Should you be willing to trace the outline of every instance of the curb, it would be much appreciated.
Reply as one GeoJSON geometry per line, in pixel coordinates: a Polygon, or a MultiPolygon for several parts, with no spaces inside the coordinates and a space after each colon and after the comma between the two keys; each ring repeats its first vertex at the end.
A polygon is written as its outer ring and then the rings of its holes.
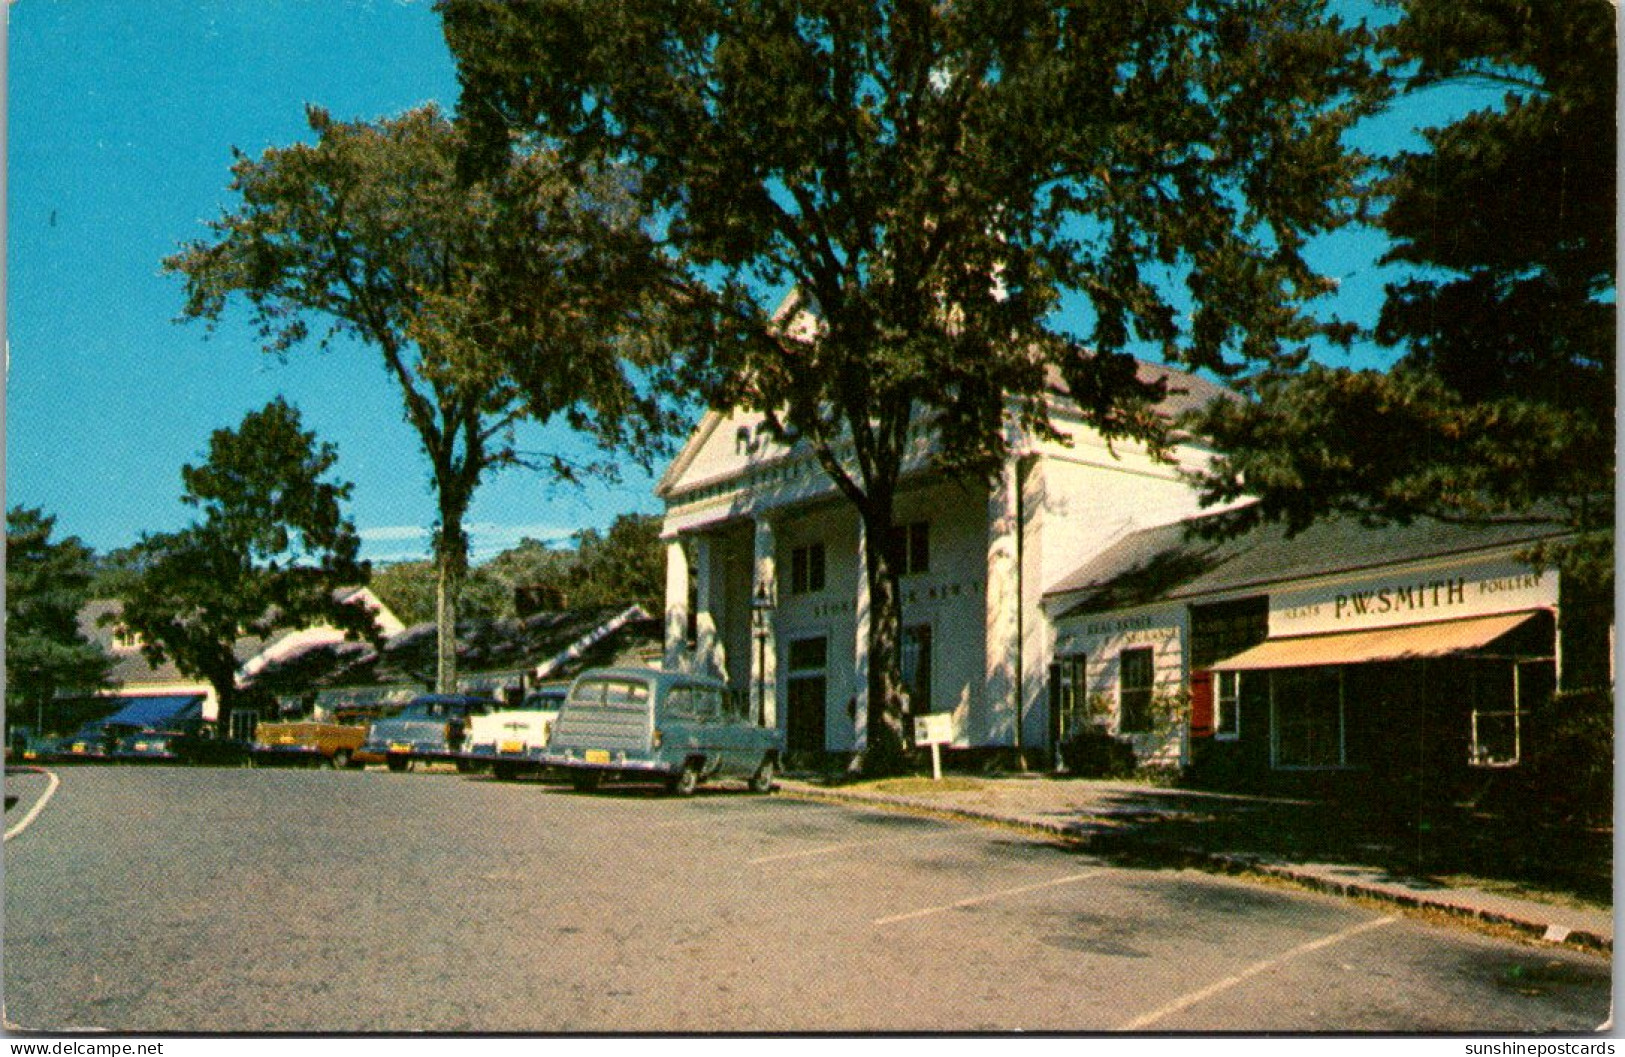
{"type": "MultiPolygon", "coordinates": [[[[1320,893],[1377,902],[1403,908],[1441,913],[1467,921],[1510,929],[1531,940],[1612,955],[1612,938],[1588,930],[1575,929],[1499,911],[1471,907],[1415,893],[1397,892],[1385,887],[1357,881],[1333,879],[1285,865],[1239,855],[1216,853],[1185,846],[1170,846],[1158,850],[1186,858],[1193,865],[1232,874],[1260,874],[1320,893]]],[[[809,787],[788,788],[781,786],[775,789],[776,794],[803,800],[894,809],[930,817],[995,825],[1048,835],[1087,846],[1099,835],[1084,824],[1024,818],[976,808],[933,805],[906,797],[881,794],[856,794],[809,787]]]]}

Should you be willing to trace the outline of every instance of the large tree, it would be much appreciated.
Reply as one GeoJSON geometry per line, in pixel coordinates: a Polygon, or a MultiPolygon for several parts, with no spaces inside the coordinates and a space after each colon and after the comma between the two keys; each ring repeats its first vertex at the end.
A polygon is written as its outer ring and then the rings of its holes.
{"type": "Polygon", "coordinates": [[[1413,92],[1448,82],[1491,89],[1487,104],[1425,135],[1426,149],[1399,153],[1390,163],[1380,224],[1394,242],[1385,260],[1410,266],[1408,277],[1389,285],[1374,337],[1401,353],[1391,371],[1320,367],[1269,381],[1256,401],[1214,408],[1200,428],[1229,454],[1204,482],[1211,499],[1260,498],[1231,523],[1281,518],[1294,530],[1331,511],[1352,511],[1381,521],[1427,515],[1455,521],[1543,521],[1574,533],[1567,545],[1534,552],[1532,560],[1560,559],[1576,579],[1611,597],[1615,458],[1616,9],[1606,0],[1406,0],[1385,42],[1413,92]]]}
{"type": "Polygon", "coordinates": [[[78,621],[81,610],[88,599],[95,570],[95,555],[75,536],[52,541],[56,519],[37,508],[14,506],[7,510],[5,567],[5,697],[8,723],[33,721],[37,735],[44,732],[46,707],[60,691],[90,691],[103,686],[113,662],[100,647],[81,632],[78,621]]]}
{"type": "Polygon", "coordinates": [[[1092,428],[1163,450],[1164,425],[1152,411],[1162,388],[1140,381],[1133,350],[1228,374],[1245,362],[1291,360],[1318,336],[1346,336],[1304,308],[1332,287],[1305,259],[1306,240],[1343,223],[1357,207],[1366,159],[1344,147],[1341,134],[1381,96],[1382,77],[1367,64],[1368,34],[1328,15],[1321,0],[1142,0],[1133,4],[1015,0],[625,0],[441,0],[477,161],[547,147],[587,170],[614,163],[639,175],[629,189],[665,220],[665,250],[687,270],[672,303],[729,370],[718,405],[762,410],[780,438],[805,442],[865,527],[869,600],[868,764],[889,767],[902,740],[898,548],[893,515],[905,455],[918,429],[929,430],[942,469],[986,477],[1007,455],[1010,414],[1032,435],[1052,437],[1046,377],[1057,370],[1092,428]],[[772,310],[791,288],[818,326],[782,327],[772,310]],[[1057,320],[1064,295],[1074,295],[1083,324],[1063,331],[1057,320]]]}
{"type": "Polygon", "coordinates": [[[621,448],[645,460],[679,423],[653,384],[667,360],[641,316],[647,277],[618,267],[623,260],[647,266],[649,255],[627,252],[641,240],[641,227],[613,173],[570,179],[541,152],[467,182],[459,175],[462,135],[434,106],[375,122],[339,122],[315,107],[307,114],[317,142],[270,149],[257,159],[238,154],[233,169],[237,205],[211,224],[211,236],[166,259],[165,266],[187,280],[186,317],[216,321],[236,294],[245,297],[269,351],[282,354],[310,338],[310,320],[326,321],[320,345],[341,334],[379,352],[429,464],[438,508],[433,550],[437,569],[438,689],[455,689],[457,606],[469,560],[464,520],[481,479],[502,467],[537,467],[565,479],[613,470],[609,463],[522,450],[515,436],[518,423],[559,420],[606,448],[621,448]]]}
{"type": "Polygon", "coordinates": [[[220,723],[226,727],[239,696],[237,642],[244,638],[267,638],[279,630],[328,624],[355,638],[380,636],[372,612],[364,604],[348,600],[348,590],[366,583],[368,567],[358,560],[359,537],[341,509],[351,486],[328,479],[337,458],[336,449],[303,430],[299,413],[280,398],[245,416],[238,428],[214,431],[205,463],[183,467],[183,502],[199,510],[202,518],[183,530],[147,536],[138,544],[140,573],[122,597],[121,630],[139,639],[144,656],[155,666],[171,658],[183,674],[208,681],[217,695],[220,723]]]}

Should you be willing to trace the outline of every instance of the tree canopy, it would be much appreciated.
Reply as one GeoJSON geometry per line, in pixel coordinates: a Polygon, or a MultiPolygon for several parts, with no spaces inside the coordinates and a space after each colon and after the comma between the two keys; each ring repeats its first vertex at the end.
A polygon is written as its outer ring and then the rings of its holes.
{"type": "Polygon", "coordinates": [[[1227,454],[1203,483],[1210,500],[1260,497],[1231,523],[1282,518],[1294,529],[1337,509],[1402,520],[1424,514],[1454,520],[1542,519],[1575,531],[1574,543],[1557,551],[1569,570],[1607,590],[1612,576],[1615,415],[1615,8],[1605,0],[1552,4],[1521,0],[1404,0],[1403,17],[1385,36],[1410,91],[1449,81],[1498,87],[1499,101],[1426,133],[1427,150],[1403,152],[1391,161],[1380,224],[1394,242],[1385,259],[1414,266],[1412,276],[1390,285],[1375,331],[1376,340],[1401,352],[1390,371],[1321,367],[1270,381],[1255,402],[1213,408],[1200,428],[1227,454]]]}
{"type": "Polygon", "coordinates": [[[1163,389],[1140,379],[1135,350],[1228,375],[1253,362],[1296,362],[1316,339],[1346,340],[1347,328],[1309,308],[1333,286],[1305,257],[1308,240],[1347,221],[1359,208],[1367,159],[1343,145],[1342,133],[1379,103],[1385,81],[1368,62],[1369,34],[1329,15],[1320,0],[1148,0],[1136,4],[831,0],[813,2],[440,0],[447,38],[457,61],[474,162],[545,149],[588,171],[610,164],[637,175],[628,190],[664,221],[664,258],[681,267],[668,311],[723,368],[718,406],[762,410],[780,439],[800,438],[858,514],[866,532],[871,611],[868,750],[884,760],[902,738],[894,505],[905,453],[920,427],[932,431],[940,468],[988,477],[1009,454],[1011,412],[1031,436],[1053,437],[1050,378],[1062,377],[1090,427],[1162,448],[1165,425],[1152,410],[1163,389]],[[817,324],[798,328],[774,312],[787,289],[817,324]],[[1081,326],[1061,327],[1063,298],[1078,307],[1081,326]]]}
{"type": "MultiPolygon", "coordinates": [[[[642,244],[641,221],[612,173],[567,176],[549,156],[539,152],[465,182],[458,170],[464,155],[461,132],[432,105],[374,122],[341,122],[314,106],[307,115],[317,142],[269,149],[258,159],[236,154],[231,187],[239,202],[210,225],[210,238],[192,242],[164,263],[187,281],[186,318],[219,319],[234,296],[245,298],[268,351],[282,354],[310,340],[325,347],[338,335],[356,338],[380,354],[430,465],[438,513],[435,536],[439,625],[453,629],[468,557],[464,520],[482,477],[505,467],[538,468],[564,479],[613,472],[610,462],[522,449],[515,429],[522,421],[561,421],[599,445],[646,461],[682,422],[669,393],[682,389],[682,358],[667,356],[643,313],[649,274],[650,255],[629,252],[642,244]],[[327,327],[312,338],[312,321],[327,327]]],[[[445,691],[455,686],[455,642],[442,636],[438,685],[445,691]]]]}
{"type": "Polygon", "coordinates": [[[75,536],[52,540],[56,519],[37,508],[14,506],[7,510],[6,543],[6,585],[5,670],[7,719],[11,723],[34,723],[37,733],[45,721],[44,709],[60,691],[91,691],[103,686],[112,664],[111,658],[81,632],[78,621],[81,609],[88,600],[95,569],[94,553],[75,536]]]}
{"type": "Polygon", "coordinates": [[[140,638],[142,652],[154,666],[170,659],[186,675],[207,680],[216,692],[223,724],[237,701],[238,640],[247,637],[268,638],[278,631],[328,623],[355,638],[379,636],[374,617],[366,605],[346,600],[347,589],[365,585],[369,569],[358,560],[359,538],[341,509],[351,487],[328,478],[338,456],[335,449],[304,430],[298,412],[280,398],[245,416],[238,428],[214,431],[205,463],[183,467],[183,502],[199,509],[200,519],[182,531],[145,536],[138,546],[140,575],[124,592],[119,622],[124,631],[140,638]]]}

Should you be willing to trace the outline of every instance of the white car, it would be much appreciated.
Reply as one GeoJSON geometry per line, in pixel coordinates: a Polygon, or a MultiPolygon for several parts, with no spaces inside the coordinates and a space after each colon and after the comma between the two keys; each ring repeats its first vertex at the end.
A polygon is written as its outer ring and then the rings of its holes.
{"type": "Polygon", "coordinates": [[[471,718],[460,757],[472,766],[488,765],[497,779],[508,780],[543,769],[539,759],[547,745],[568,689],[568,683],[534,689],[516,708],[500,710],[471,718]]]}

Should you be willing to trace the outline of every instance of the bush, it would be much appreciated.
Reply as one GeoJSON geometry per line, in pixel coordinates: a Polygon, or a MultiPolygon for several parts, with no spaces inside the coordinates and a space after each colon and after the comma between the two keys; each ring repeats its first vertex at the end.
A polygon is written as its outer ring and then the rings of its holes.
{"type": "Polygon", "coordinates": [[[1523,734],[1525,760],[1517,772],[1515,796],[1522,803],[1524,812],[1558,820],[1604,825],[1612,816],[1614,759],[1612,694],[1606,688],[1560,693],[1528,718],[1523,734]]]}
{"type": "Polygon", "coordinates": [[[1060,755],[1069,773],[1077,777],[1118,778],[1130,776],[1136,768],[1136,756],[1131,742],[1113,736],[1102,726],[1084,725],[1075,730],[1060,746],[1060,755]]]}

